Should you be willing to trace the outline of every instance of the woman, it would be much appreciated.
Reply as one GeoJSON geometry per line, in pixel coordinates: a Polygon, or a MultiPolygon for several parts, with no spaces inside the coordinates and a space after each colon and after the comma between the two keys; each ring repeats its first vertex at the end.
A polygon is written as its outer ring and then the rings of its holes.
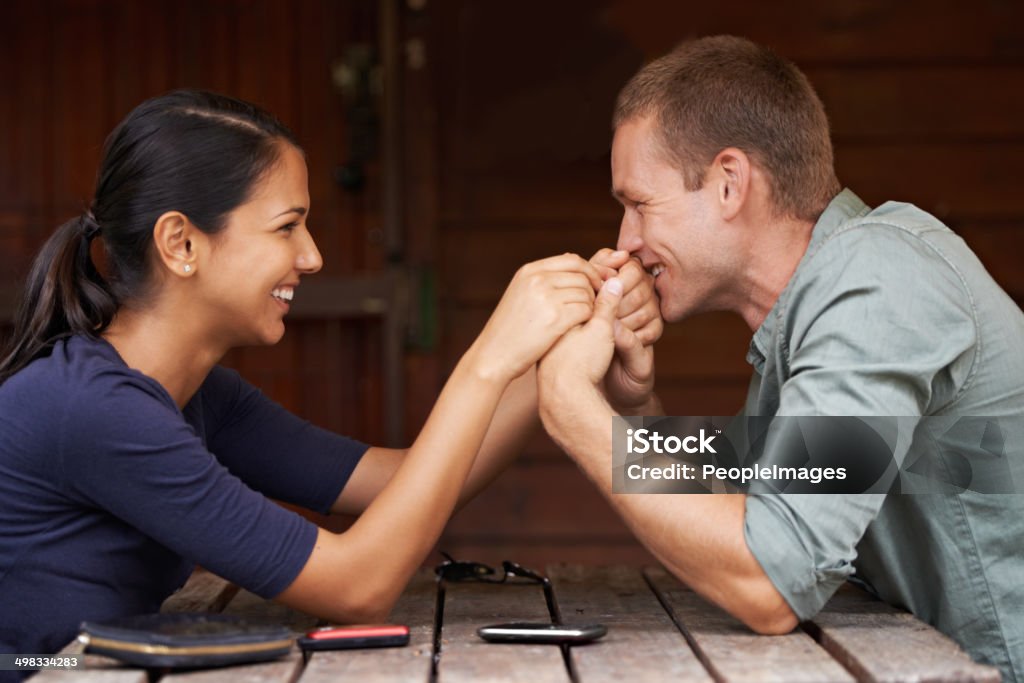
{"type": "MultiPolygon", "coordinates": [[[[532,367],[563,333],[589,318],[603,279],[626,261],[622,254],[600,254],[601,267],[569,254],[526,265],[517,273],[481,334],[458,363],[417,439],[407,451],[372,448],[319,429],[289,414],[217,362],[233,346],[276,343],[284,333],[283,320],[304,276],[320,270],[321,258],[306,225],[310,205],[304,156],[290,133],[275,119],[247,103],[208,93],[181,91],[146,101],[129,114],[107,141],[90,211],[62,226],[44,246],[32,269],[12,337],[0,367],[0,653],[48,653],[66,645],[82,621],[155,611],[199,563],[256,593],[336,622],[381,620],[435,542],[461,493],[472,493],[495,475],[537,419],[532,367]],[[324,512],[362,513],[349,530],[334,535],[269,501],[270,496],[324,512]],[[97,238],[106,252],[102,276],[89,255],[97,238]]],[[[658,325],[649,282],[633,273],[622,308],[624,325],[648,330],[658,325]]]]}

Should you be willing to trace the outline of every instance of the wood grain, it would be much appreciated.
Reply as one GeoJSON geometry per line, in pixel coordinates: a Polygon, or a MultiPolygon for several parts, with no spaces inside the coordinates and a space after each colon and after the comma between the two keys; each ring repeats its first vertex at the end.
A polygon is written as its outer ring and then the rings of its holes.
{"type": "Polygon", "coordinates": [[[328,651],[312,653],[308,664],[299,683],[330,683],[340,678],[375,683],[414,681],[426,681],[430,672],[432,652],[434,600],[436,583],[433,573],[427,570],[420,570],[413,578],[403,593],[389,619],[390,623],[409,625],[410,639],[408,646],[403,647],[354,650],[328,651]]]}
{"type": "Polygon", "coordinates": [[[585,682],[641,680],[712,681],[710,675],[693,652],[646,582],[640,569],[627,567],[588,567],[560,564],[547,567],[547,573],[552,582],[563,619],[566,623],[602,623],[608,628],[607,636],[592,644],[570,648],[580,680],[585,682]]]}
{"type": "Polygon", "coordinates": [[[951,639],[909,614],[888,605],[852,586],[846,586],[837,593],[824,608],[806,627],[822,646],[861,680],[887,683],[946,682],[995,683],[1001,679],[998,669],[976,663],[951,639]]]}
{"type": "Polygon", "coordinates": [[[527,681],[531,683],[562,682],[569,680],[558,646],[527,644],[488,644],[476,636],[476,629],[487,624],[518,621],[551,623],[541,588],[537,585],[491,585],[475,583],[449,583],[445,602],[439,677],[445,683],[488,681],[527,681]]]}
{"type": "Polygon", "coordinates": [[[160,612],[221,612],[225,607],[235,596],[239,590],[237,586],[209,571],[198,567],[183,587],[164,601],[160,612]]]}
{"type": "Polygon", "coordinates": [[[851,682],[855,679],[807,634],[800,631],[778,636],[759,636],[733,617],[702,599],[661,568],[651,568],[644,572],[667,609],[686,634],[701,660],[718,681],[734,683],[745,682],[764,682],[795,683],[799,681],[834,681],[851,682]]]}

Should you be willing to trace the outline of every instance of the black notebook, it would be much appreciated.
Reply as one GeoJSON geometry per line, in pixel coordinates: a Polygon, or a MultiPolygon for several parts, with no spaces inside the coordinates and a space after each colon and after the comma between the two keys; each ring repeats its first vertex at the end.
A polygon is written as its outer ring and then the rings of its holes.
{"type": "Polygon", "coordinates": [[[82,622],[79,640],[84,644],[86,653],[106,655],[128,663],[145,667],[208,667],[268,660],[287,654],[296,640],[286,627],[247,622],[243,619],[219,614],[175,613],[171,614],[155,614],[124,618],[105,622],[82,622]]]}

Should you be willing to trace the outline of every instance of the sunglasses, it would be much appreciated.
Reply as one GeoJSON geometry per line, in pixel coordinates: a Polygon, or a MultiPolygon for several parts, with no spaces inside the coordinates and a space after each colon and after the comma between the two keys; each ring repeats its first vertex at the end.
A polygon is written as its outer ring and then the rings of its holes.
{"type": "MultiPolygon", "coordinates": [[[[441,636],[443,623],[446,588],[448,583],[474,582],[479,583],[512,585],[521,584],[539,584],[542,588],[552,624],[558,625],[562,624],[562,617],[554,596],[552,584],[548,577],[540,573],[508,560],[503,561],[499,570],[489,565],[477,562],[456,560],[446,552],[441,552],[446,560],[435,567],[437,582],[434,628],[434,636],[431,681],[436,680],[441,651],[441,636]]],[[[567,646],[561,645],[562,653],[572,680],[577,680],[567,646]]]]}

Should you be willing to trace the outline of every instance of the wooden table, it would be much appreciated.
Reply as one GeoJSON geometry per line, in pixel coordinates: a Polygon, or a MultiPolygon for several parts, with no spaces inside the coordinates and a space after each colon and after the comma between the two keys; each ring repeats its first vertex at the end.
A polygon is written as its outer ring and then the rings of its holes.
{"type": "MultiPolygon", "coordinates": [[[[476,637],[477,626],[504,621],[548,621],[548,608],[538,584],[448,583],[436,679],[444,682],[473,681],[584,681],[879,681],[999,681],[998,670],[975,663],[951,640],[908,614],[881,603],[852,586],[844,587],[813,621],[784,636],[760,636],[696,595],[660,568],[602,567],[556,565],[546,568],[564,621],[605,623],[609,634],[596,643],[571,648],[566,659],[558,646],[489,644],[476,637]]],[[[415,576],[392,614],[391,622],[409,624],[412,636],[408,647],[314,653],[306,662],[298,651],[273,662],[198,671],[156,674],[150,679],[144,670],[127,668],[103,657],[88,656],[86,670],[42,672],[32,679],[35,683],[78,681],[85,683],[237,683],[264,681],[315,683],[334,681],[430,681],[432,676],[434,616],[437,588],[433,574],[425,570],[415,576]]],[[[198,572],[185,588],[166,602],[165,611],[216,611],[287,624],[298,633],[317,625],[317,620],[238,590],[210,574],[198,572]]],[[[81,647],[73,642],[64,652],[72,652],[81,647]]]]}

